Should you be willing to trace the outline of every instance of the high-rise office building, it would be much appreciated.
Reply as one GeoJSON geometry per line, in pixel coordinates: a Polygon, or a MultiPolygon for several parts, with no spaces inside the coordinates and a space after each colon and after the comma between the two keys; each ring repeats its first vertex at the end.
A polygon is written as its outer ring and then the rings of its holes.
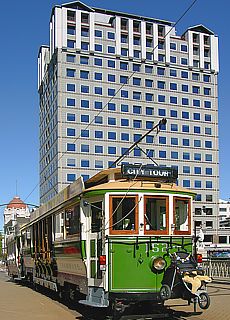
{"type": "MultiPolygon", "coordinates": [[[[218,211],[219,188],[218,131],[218,99],[217,86],[218,62],[218,39],[211,30],[202,25],[198,25],[188,28],[182,35],[178,36],[172,22],[104,9],[92,8],[81,2],[77,1],[53,7],[50,20],[50,46],[41,46],[38,57],[38,89],[40,97],[40,197],[41,203],[48,201],[56,193],[81,175],[86,179],[102,169],[106,168],[134,142],[161,119],[166,116],[167,123],[156,136],[152,133],[146,137],[139,146],[160,165],[164,165],[177,167],[179,172],[179,183],[185,187],[195,189],[197,193],[194,209],[196,224],[202,224],[206,241],[214,241],[217,230],[216,218],[218,211]]],[[[140,149],[135,148],[126,160],[132,163],[146,163],[150,161],[140,149]]]]}

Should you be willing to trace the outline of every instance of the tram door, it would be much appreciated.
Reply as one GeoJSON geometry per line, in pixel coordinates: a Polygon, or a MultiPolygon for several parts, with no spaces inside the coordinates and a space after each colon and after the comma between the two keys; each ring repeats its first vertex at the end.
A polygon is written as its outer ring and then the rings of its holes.
{"type": "Polygon", "coordinates": [[[102,201],[99,201],[91,203],[91,226],[89,232],[89,238],[88,236],[89,242],[90,251],[89,264],[89,268],[90,272],[89,276],[91,284],[92,285],[97,285],[101,282],[102,276],[102,272],[100,271],[99,258],[102,253],[102,222],[103,216],[102,205],[102,201]]]}

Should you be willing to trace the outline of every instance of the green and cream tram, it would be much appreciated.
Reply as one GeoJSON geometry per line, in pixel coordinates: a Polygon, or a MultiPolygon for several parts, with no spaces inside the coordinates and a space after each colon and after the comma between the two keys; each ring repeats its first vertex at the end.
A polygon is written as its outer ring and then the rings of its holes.
{"type": "Polygon", "coordinates": [[[176,185],[177,173],[171,168],[158,167],[150,165],[123,165],[119,168],[108,169],[100,172],[85,182],[80,178],[67,187],[51,200],[33,212],[29,223],[21,229],[21,248],[23,264],[23,275],[31,282],[58,292],[71,300],[77,300],[80,294],[84,294],[84,298],[80,302],[86,305],[101,308],[114,306],[118,304],[127,305],[131,303],[150,301],[154,303],[161,303],[159,292],[162,285],[164,271],[170,263],[170,254],[176,251],[184,250],[192,253],[192,208],[193,192],[176,185]]]}

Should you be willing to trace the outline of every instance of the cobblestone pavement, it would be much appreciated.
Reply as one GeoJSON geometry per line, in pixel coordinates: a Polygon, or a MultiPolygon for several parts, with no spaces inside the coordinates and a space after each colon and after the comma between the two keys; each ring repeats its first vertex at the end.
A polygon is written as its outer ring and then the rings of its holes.
{"type": "MultiPolygon", "coordinates": [[[[60,320],[72,320],[77,319],[86,320],[86,318],[82,316],[82,310],[71,310],[68,307],[52,298],[37,292],[25,286],[11,282],[5,272],[1,270],[0,275],[0,319],[3,320],[60,320]]],[[[165,304],[173,311],[172,316],[167,317],[167,319],[196,320],[230,320],[230,283],[221,282],[219,283],[210,283],[207,289],[211,299],[211,304],[208,310],[201,310],[197,305],[197,311],[195,315],[193,311],[193,303],[189,307],[184,300],[170,300],[165,304]]],[[[150,320],[153,318],[140,316],[138,319],[142,320],[146,319],[150,320]]],[[[99,315],[93,318],[100,320],[99,315]]],[[[83,314],[87,315],[86,309],[83,314]]],[[[131,315],[130,317],[125,319],[132,319],[131,315]]]]}
{"type": "Polygon", "coordinates": [[[182,319],[195,320],[230,320],[230,284],[224,282],[220,283],[212,283],[208,285],[208,292],[210,296],[211,302],[210,307],[206,310],[201,310],[198,306],[196,315],[193,315],[193,305],[188,306],[185,301],[177,300],[172,300],[166,304],[171,306],[169,307],[180,313],[175,313],[180,315],[182,319]]]}

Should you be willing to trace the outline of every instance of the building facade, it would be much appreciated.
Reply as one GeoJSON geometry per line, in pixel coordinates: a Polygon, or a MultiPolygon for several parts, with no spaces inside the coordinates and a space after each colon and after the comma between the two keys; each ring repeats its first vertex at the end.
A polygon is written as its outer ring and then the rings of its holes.
{"type": "MultiPolygon", "coordinates": [[[[139,146],[160,165],[175,166],[179,172],[179,183],[185,187],[195,189],[197,193],[195,204],[195,220],[197,225],[201,225],[205,233],[205,241],[217,241],[217,223],[219,191],[218,126],[218,106],[217,77],[219,69],[218,62],[218,39],[211,30],[201,25],[188,28],[181,36],[177,35],[173,23],[157,19],[90,7],[78,1],[53,7],[50,20],[50,42],[48,46],[41,46],[38,56],[38,89],[40,97],[40,202],[46,202],[67,185],[81,175],[86,179],[102,169],[107,168],[136,140],[165,116],[167,123],[157,135],[152,132],[139,146]]],[[[138,147],[124,161],[132,163],[149,163],[150,161],[138,147]]]]}

